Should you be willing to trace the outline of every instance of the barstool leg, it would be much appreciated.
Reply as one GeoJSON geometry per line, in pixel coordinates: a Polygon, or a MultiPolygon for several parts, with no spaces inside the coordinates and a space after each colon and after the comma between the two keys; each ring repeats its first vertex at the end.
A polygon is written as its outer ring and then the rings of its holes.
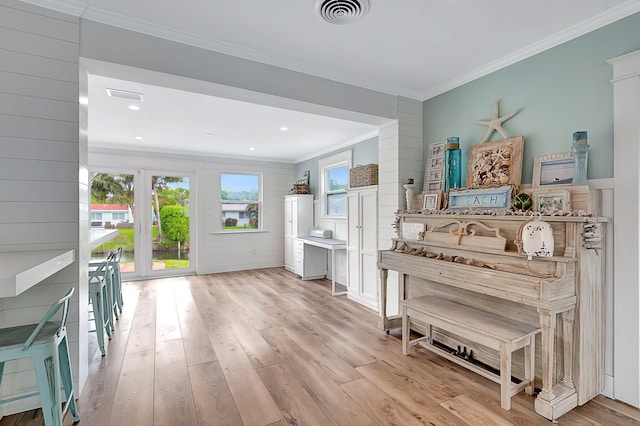
{"type": "Polygon", "coordinates": [[[75,422],[79,422],[80,418],[77,408],[75,399],[76,397],[74,389],[68,347],[66,336],[60,341],[59,348],[59,357],[60,371],[67,401],[67,404],[75,422]]]}
{"type": "Polygon", "coordinates": [[[95,324],[98,343],[102,356],[105,356],[104,333],[104,316],[102,310],[101,290],[98,289],[94,291],[90,291],[91,302],[93,306],[94,314],[94,320],[95,324]]]}
{"type": "Polygon", "coordinates": [[[110,318],[111,317],[110,312],[108,305],[109,298],[108,293],[108,289],[106,285],[102,287],[101,298],[101,310],[103,321],[103,327],[107,334],[109,341],[112,337],[111,329],[112,331],[110,318]]]}
{"type": "Polygon", "coordinates": [[[58,426],[62,425],[61,401],[60,392],[59,380],[56,380],[59,374],[56,370],[57,365],[53,357],[44,358],[41,356],[35,356],[34,363],[42,405],[42,411],[46,426],[58,426]]]}

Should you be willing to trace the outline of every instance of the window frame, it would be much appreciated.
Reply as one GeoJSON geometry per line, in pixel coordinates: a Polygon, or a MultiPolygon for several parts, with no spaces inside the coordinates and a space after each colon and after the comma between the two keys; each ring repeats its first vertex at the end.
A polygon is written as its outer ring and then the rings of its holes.
{"type": "Polygon", "coordinates": [[[347,150],[340,153],[318,160],[318,163],[321,199],[321,217],[329,219],[344,219],[347,217],[346,204],[345,207],[345,215],[331,215],[328,211],[328,199],[330,195],[345,193],[345,205],[346,203],[346,195],[349,188],[348,176],[348,172],[352,165],[352,150],[347,150]],[[329,171],[342,167],[347,167],[347,188],[343,190],[329,190],[329,171]]]}
{"type": "Polygon", "coordinates": [[[263,215],[263,174],[260,172],[253,172],[230,170],[224,170],[219,172],[218,198],[219,210],[219,221],[218,219],[219,232],[226,234],[238,233],[264,232],[263,215]],[[258,200],[256,201],[246,202],[246,204],[255,204],[258,206],[258,227],[254,228],[227,230],[224,229],[223,216],[223,206],[226,204],[245,204],[244,202],[238,202],[238,200],[222,200],[221,196],[222,190],[222,175],[233,175],[256,176],[258,179],[258,200]]]}

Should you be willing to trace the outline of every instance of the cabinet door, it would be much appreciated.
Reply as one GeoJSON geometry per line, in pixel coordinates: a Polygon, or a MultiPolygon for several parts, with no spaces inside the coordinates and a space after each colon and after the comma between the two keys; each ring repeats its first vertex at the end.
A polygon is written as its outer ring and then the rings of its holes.
{"type": "Polygon", "coordinates": [[[360,198],[360,280],[360,295],[372,303],[377,305],[378,281],[377,256],[377,193],[374,191],[362,191],[360,198]]]}
{"type": "Polygon", "coordinates": [[[347,212],[348,224],[347,247],[348,288],[348,292],[355,295],[359,295],[360,267],[360,217],[359,196],[357,192],[347,193],[347,212]]]}
{"type": "Polygon", "coordinates": [[[297,227],[297,200],[294,198],[286,198],[285,201],[285,266],[293,270],[295,259],[295,250],[294,243],[295,231],[297,227]]]}

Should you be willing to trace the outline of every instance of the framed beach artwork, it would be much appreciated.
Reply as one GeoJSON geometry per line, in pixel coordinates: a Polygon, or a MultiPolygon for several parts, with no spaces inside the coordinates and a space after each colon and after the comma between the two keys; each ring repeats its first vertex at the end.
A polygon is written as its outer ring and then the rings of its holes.
{"type": "Polygon", "coordinates": [[[573,178],[575,166],[574,160],[574,156],[572,152],[565,152],[535,157],[534,162],[532,188],[550,187],[564,185],[571,185],[573,178]]]}

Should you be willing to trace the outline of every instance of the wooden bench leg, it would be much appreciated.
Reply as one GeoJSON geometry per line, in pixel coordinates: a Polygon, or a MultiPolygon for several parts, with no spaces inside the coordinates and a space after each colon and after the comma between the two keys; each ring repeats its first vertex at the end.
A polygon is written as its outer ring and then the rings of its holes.
{"type": "Polygon", "coordinates": [[[410,339],[410,328],[408,315],[406,306],[402,306],[402,351],[403,355],[408,355],[410,339]]]}
{"type": "Polygon", "coordinates": [[[529,382],[529,385],[525,387],[525,393],[529,395],[534,395],[535,365],[535,333],[530,337],[528,346],[524,347],[525,378],[525,380],[529,382]]]}
{"type": "Polygon", "coordinates": [[[501,388],[501,407],[506,410],[510,410],[511,396],[511,357],[512,359],[511,344],[504,342],[500,342],[500,366],[501,388]]]}

